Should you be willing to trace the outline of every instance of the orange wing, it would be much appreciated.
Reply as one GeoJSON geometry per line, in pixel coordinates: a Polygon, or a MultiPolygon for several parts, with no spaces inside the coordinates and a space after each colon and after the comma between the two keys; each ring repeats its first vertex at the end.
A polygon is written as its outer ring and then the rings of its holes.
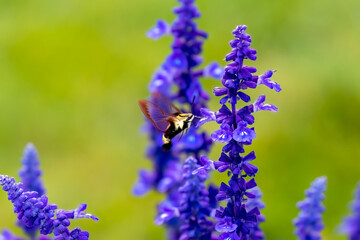
{"type": "Polygon", "coordinates": [[[146,100],[141,100],[138,102],[141,110],[146,117],[154,126],[157,130],[164,133],[168,127],[169,125],[169,121],[171,117],[171,113],[170,113],[156,105],[156,104],[150,102],[146,100]]]}

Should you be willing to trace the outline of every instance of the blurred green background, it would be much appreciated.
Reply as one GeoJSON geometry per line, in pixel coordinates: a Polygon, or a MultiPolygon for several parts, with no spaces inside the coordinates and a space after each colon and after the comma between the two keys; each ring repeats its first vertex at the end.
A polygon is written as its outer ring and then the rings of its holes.
{"type": "MultiPolygon", "coordinates": [[[[64,209],[72,209],[82,202],[88,202],[88,211],[97,215],[101,220],[97,223],[85,220],[75,221],[72,226],[80,226],[89,231],[92,239],[165,239],[163,229],[153,224],[155,204],[164,197],[153,193],[143,198],[135,198],[130,193],[139,168],[151,166],[144,156],[147,139],[138,132],[143,120],[136,101],[148,97],[147,86],[152,74],[170,51],[171,37],[154,42],[143,35],[159,17],[171,22],[174,18],[171,11],[178,2],[159,0],[51,0],[0,0],[0,173],[17,177],[23,149],[28,141],[33,142],[38,148],[49,200],[64,209]]],[[[237,24],[246,24],[253,39],[253,45],[258,51],[258,61],[249,64],[258,67],[260,72],[270,69],[278,69],[274,79],[281,84],[283,91],[276,94],[264,87],[253,94],[267,93],[267,101],[276,104],[280,110],[276,115],[266,112],[256,114],[257,138],[251,148],[257,152],[256,164],[260,170],[256,179],[264,194],[266,222],[262,225],[268,239],[295,239],[291,220],[298,214],[294,204],[305,197],[303,192],[315,177],[326,174],[329,182],[326,203],[324,239],[344,239],[337,235],[335,229],[344,214],[348,213],[347,207],[356,183],[360,178],[360,69],[359,65],[360,49],[360,2],[356,0],[333,1],[293,0],[230,0],[224,1],[198,0],[197,4],[203,14],[198,26],[209,33],[210,37],[204,47],[205,64],[214,60],[221,61],[229,50],[228,41],[232,38],[231,31],[237,24]]],[[[20,234],[14,223],[16,217],[3,191],[0,195],[0,228],[8,228],[20,234]]],[[[206,90],[210,90],[220,82],[209,79],[203,81],[206,90]]],[[[219,144],[211,154],[213,160],[220,155],[219,144]]],[[[214,97],[210,103],[212,110],[220,107],[214,97]]],[[[227,178],[214,173],[213,180],[217,182],[227,178]]],[[[209,124],[208,129],[215,129],[215,124],[209,124]]]]}

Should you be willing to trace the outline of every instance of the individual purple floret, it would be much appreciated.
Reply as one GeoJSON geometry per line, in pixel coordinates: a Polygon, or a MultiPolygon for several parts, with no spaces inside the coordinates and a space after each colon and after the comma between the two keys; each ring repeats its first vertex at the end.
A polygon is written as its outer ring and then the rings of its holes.
{"type": "MultiPolygon", "coordinates": [[[[265,221],[259,210],[263,205],[257,205],[250,208],[251,199],[257,199],[259,193],[253,190],[256,186],[254,178],[258,170],[256,166],[250,163],[256,158],[254,151],[250,152],[245,155],[244,145],[250,145],[256,136],[254,128],[250,126],[254,123],[254,118],[253,113],[261,110],[272,111],[277,111],[276,107],[270,104],[264,104],[265,96],[261,96],[252,104],[240,108],[236,107],[239,101],[247,103],[252,99],[243,91],[249,88],[255,88],[260,85],[265,85],[276,91],[282,90],[278,84],[270,80],[273,71],[269,71],[260,76],[253,74],[257,71],[256,68],[244,65],[244,59],[256,60],[256,51],[250,47],[251,40],[250,36],[245,31],[247,27],[243,25],[239,25],[233,32],[235,39],[230,41],[231,51],[225,58],[228,64],[222,77],[222,83],[223,87],[218,87],[214,88],[213,92],[215,96],[221,97],[220,101],[221,107],[217,112],[212,112],[206,109],[201,109],[201,113],[203,117],[198,124],[198,127],[207,122],[216,121],[221,127],[210,135],[213,141],[224,143],[221,155],[218,161],[213,162],[214,168],[220,172],[228,171],[228,173],[231,178],[228,184],[222,183],[216,198],[219,201],[227,201],[226,207],[221,206],[217,209],[215,217],[218,219],[215,229],[222,234],[218,238],[224,240],[236,240],[263,239],[264,237],[259,226],[259,222],[265,221]]],[[[253,204],[257,201],[253,200],[253,204]]]]}
{"type": "Polygon", "coordinates": [[[170,26],[164,21],[162,20],[158,20],[156,25],[150,30],[146,33],[146,36],[149,38],[156,40],[163,36],[163,35],[168,34],[169,34],[170,30],[170,26]]]}
{"type": "Polygon", "coordinates": [[[360,238],[360,181],[357,185],[357,188],[354,193],[354,200],[351,204],[350,208],[352,212],[352,214],[348,216],[344,219],[342,224],[340,226],[340,230],[339,228],[340,233],[346,234],[347,235],[347,239],[352,240],[359,240],[360,238]]]}
{"type": "Polygon", "coordinates": [[[89,238],[89,234],[78,229],[76,229],[70,232],[68,228],[70,224],[70,219],[86,218],[90,218],[97,221],[98,220],[95,216],[83,212],[86,208],[86,204],[82,204],[76,209],[67,211],[59,209],[57,211],[57,206],[54,204],[48,204],[48,199],[46,195],[40,195],[34,191],[28,191],[24,190],[24,184],[20,183],[15,183],[15,179],[0,174],[0,184],[3,190],[8,193],[8,199],[14,204],[14,211],[17,215],[19,222],[23,225],[31,229],[36,228],[40,229],[40,234],[47,235],[54,233],[55,239],[59,240],[62,239],[85,240],[89,238]]]}
{"type": "Polygon", "coordinates": [[[294,219],[294,224],[296,227],[296,234],[300,240],[321,240],[320,232],[324,227],[322,219],[322,213],[326,210],[322,202],[325,198],[324,192],[325,192],[327,185],[327,178],[323,176],[316,179],[311,183],[311,187],[305,191],[306,198],[304,200],[297,203],[297,207],[301,210],[297,218],[294,219]]]}
{"type": "Polygon", "coordinates": [[[162,224],[171,221],[178,221],[181,226],[179,236],[175,239],[186,240],[198,239],[201,240],[207,240],[211,239],[213,227],[213,222],[206,219],[210,216],[211,210],[209,196],[209,194],[203,182],[207,179],[207,171],[195,171],[201,166],[196,163],[198,162],[194,157],[189,157],[184,164],[183,175],[183,185],[179,188],[180,196],[180,204],[178,208],[166,206],[161,206],[159,214],[155,221],[158,224],[162,224]]]}
{"type": "Polygon", "coordinates": [[[38,159],[38,155],[37,151],[35,147],[32,143],[28,143],[26,147],[25,148],[23,156],[22,163],[23,166],[19,173],[19,175],[25,191],[37,191],[40,196],[44,194],[45,192],[41,178],[42,172],[39,167],[40,163],[38,159]]]}

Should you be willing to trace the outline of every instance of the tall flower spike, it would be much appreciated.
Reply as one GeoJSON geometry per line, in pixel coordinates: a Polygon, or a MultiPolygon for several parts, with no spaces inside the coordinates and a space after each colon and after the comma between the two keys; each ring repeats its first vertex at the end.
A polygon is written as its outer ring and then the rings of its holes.
{"type": "Polygon", "coordinates": [[[245,152],[244,146],[252,144],[253,140],[256,136],[254,128],[250,126],[254,123],[254,118],[253,113],[261,110],[274,111],[278,110],[275,106],[268,104],[264,104],[265,96],[260,96],[255,103],[238,108],[238,101],[246,103],[250,102],[250,96],[243,91],[249,88],[255,88],[260,85],[265,85],[276,91],[282,90],[278,84],[270,80],[273,72],[271,71],[259,76],[255,74],[256,68],[244,65],[244,60],[248,59],[253,61],[256,60],[256,50],[250,48],[251,38],[245,31],[247,27],[244,25],[240,25],[232,32],[235,38],[234,40],[230,41],[231,51],[225,58],[228,63],[222,77],[222,87],[214,88],[213,92],[215,96],[221,97],[220,101],[221,107],[217,112],[212,112],[206,109],[200,109],[203,117],[198,124],[199,126],[210,121],[215,121],[220,124],[220,128],[211,134],[212,140],[226,144],[224,145],[219,161],[213,162],[214,168],[220,172],[229,171],[230,180],[228,184],[222,183],[216,198],[219,201],[227,201],[226,207],[218,207],[215,216],[218,221],[214,229],[221,233],[219,240],[234,240],[263,239],[264,237],[259,226],[259,222],[264,221],[264,217],[260,213],[259,209],[263,207],[258,201],[250,199],[255,199],[259,197],[259,193],[254,190],[256,183],[254,178],[259,168],[249,163],[256,158],[253,151],[244,156],[240,156],[245,152]]]}
{"type": "Polygon", "coordinates": [[[196,163],[198,162],[195,158],[190,156],[185,162],[183,170],[183,185],[179,188],[180,194],[180,204],[178,208],[162,206],[155,222],[158,224],[162,224],[171,221],[177,221],[180,225],[180,236],[177,238],[181,240],[202,239],[211,239],[213,227],[213,222],[206,219],[210,216],[211,210],[209,199],[209,194],[203,182],[207,179],[207,170],[203,168],[201,171],[196,171],[201,167],[196,163]]]}
{"type": "MultiPolygon", "coordinates": [[[[170,26],[160,19],[151,31],[147,33],[147,36],[154,39],[166,34],[170,32],[174,39],[171,46],[172,50],[162,65],[154,75],[153,79],[148,86],[151,93],[158,92],[170,99],[170,101],[177,105],[181,104],[181,109],[185,112],[190,112],[196,115],[200,115],[200,109],[206,106],[209,97],[207,93],[203,90],[199,79],[203,77],[219,77],[223,70],[218,64],[213,63],[203,69],[198,68],[202,62],[201,54],[204,41],[207,37],[207,34],[198,28],[194,20],[200,16],[198,9],[194,4],[194,0],[179,0],[180,5],[174,9],[174,13],[178,16],[170,26]]],[[[144,195],[149,189],[154,189],[159,192],[167,194],[167,198],[164,203],[159,205],[160,212],[166,211],[167,214],[163,215],[168,217],[175,213],[170,209],[179,207],[180,201],[180,195],[177,189],[183,184],[182,177],[177,169],[181,169],[180,157],[182,153],[194,155],[198,159],[203,152],[209,152],[211,145],[211,139],[205,132],[201,132],[191,127],[188,132],[181,138],[174,139],[174,144],[171,151],[165,152],[161,149],[162,143],[162,133],[158,132],[149,122],[146,129],[149,133],[151,144],[147,152],[147,157],[151,159],[153,163],[153,171],[148,171],[142,170],[139,175],[140,179],[135,186],[133,193],[137,195],[144,195]]],[[[167,222],[167,226],[176,230],[168,230],[175,239],[179,238],[179,226],[177,222],[167,222]]]]}
{"type": "Polygon", "coordinates": [[[36,191],[25,191],[22,183],[16,183],[14,179],[0,174],[0,184],[3,190],[7,192],[8,198],[14,205],[14,211],[17,215],[19,222],[23,225],[31,229],[36,228],[40,229],[41,234],[46,235],[54,233],[56,240],[85,240],[89,238],[89,234],[78,229],[76,229],[70,232],[67,227],[70,225],[70,219],[83,218],[91,218],[94,220],[99,220],[94,216],[89,214],[83,213],[87,205],[82,204],[76,210],[66,211],[60,209],[56,211],[57,206],[53,204],[48,204],[48,198],[44,195],[40,196],[36,191]]]}
{"type": "Polygon", "coordinates": [[[352,212],[352,214],[348,216],[344,219],[342,224],[341,224],[339,229],[340,233],[345,234],[347,235],[347,239],[352,240],[356,240],[360,239],[360,182],[359,182],[356,189],[354,193],[354,200],[351,204],[350,208],[352,212]]]}
{"type": "Polygon", "coordinates": [[[311,184],[311,187],[305,191],[305,195],[308,197],[303,200],[297,203],[297,207],[301,210],[297,218],[294,219],[294,224],[296,227],[296,234],[300,240],[320,240],[321,238],[320,232],[324,227],[322,219],[322,213],[326,210],[322,202],[325,198],[324,192],[325,192],[327,185],[327,179],[325,176],[316,178],[311,184]]]}

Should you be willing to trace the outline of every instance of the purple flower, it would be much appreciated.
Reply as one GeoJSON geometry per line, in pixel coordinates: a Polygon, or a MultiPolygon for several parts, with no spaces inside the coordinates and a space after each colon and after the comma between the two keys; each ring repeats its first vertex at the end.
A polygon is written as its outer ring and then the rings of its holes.
{"type": "Polygon", "coordinates": [[[170,206],[166,206],[164,203],[163,205],[159,205],[158,210],[158,215],[155,220],[155,224],[160,225],[164,224],[164,223],[169,221],[174,218],[179,216],[180,213],[179,212],[178,208],[170,206]]]}
{"type": "MultiPolygon", "coordinates": [[[[258,85],[263,84],[277,91],[281,90],[278,84],[270,80],[272,71],[266,73],[260,76],[254,75],[256,68],[245,66],[244,59],[256,60],[256,50],[250,48],[251,38],[245,31],[247,27],[243,25],[237,27],[233,32],[235,39],[230,42],[231,51],[225,58],[228,64],[225,68],[222,80],[223,87],[218,87],[213,90],[215,96],[221,97],[220,101],[221,107],[218,111],[214,113],[216,122],[220,124],[220,128],[211,134],[212,140],[227,144],[223,147],[219,160],[211,163],[220,173],[229,170],[229,175],[231,178],[228,184],[222,182],[216,198],[219,201],[227,201],[226,207],[218,207],[215,217],[218,221],[215,228],[218,232],[222,232],[218,239],[230,239],[243,240],[254,239],[259,240],[265,238],[259,226],[259,222],[264,221],[264,217],[260,213],[261,205],[257,206],[255,200],[250,204],[252,200],[258,198],[259,193],[253,190],[256,185],[254,178],[258,170],[256,166],[248,162],[255,160],[255,153],[251,152],[245,156],[240,156],[245,152],[244,145],[250,145],[256,136],[254,128],[249,126],[254,123],[253,113],[260,110],[277,111],[276,107],[269,104],[264,104],[265,96],[262,96],[253,104],[237,109],[239,100],[247,104],[251,99],[244,91],[248,88],[256,88],[258,85]]],[[[200,120],[201,124],[207,122],[214,120],[211,110],[200,110],[205,113],[205,117],[200,120]]]]}
{"type": "Polygon", "coordinates": [[[297,218],[294,219],[294,224],[296,227],[296,235],[302,240],[321,240],[320,232],[324,227],[322,220],[322,213],[326,210],[322,202],[325,198],[324,192],[325,192],[327,185],[327,177],[319,177],[311,183],[311,187],[305,191],[305,195],[308,197],[303,200],[297,203],[297,207],[301,210],[297,218]]]}
{"type": "Polygon", "coordinates": [[[234,232],[237,228],[238,226],[231,221],[233,220],[229,217],[225,217],[221,219],[220,219],[216,225],[215,227],[216,231],[223,233],[224,232],[228,233],[229,232],[234,232]]]}
{"type": "Polygon", "coordinates": [[[211,134],[211,139],[212,137],[213,141],[216,141],[224,143],[228,142],[232,139],[233,135],[233,133],[231,129],[230,125],[226,124],[223,124],[219,130],[217,130],[211,134]]]}
{"type": "Polygon", "coordinates": [[[163,35],[171,33],[170,32],[170,27],[166,22],[162,20],[158,20],[156,25],[152,28],[146,33],[146,36],[154,40],[156,40],[163,36],[163,35]]]}
{"type": "MultiPolygon", "coordinates": [[[[203,42],[207,37],[206,33],[198,29],[194,19],[201,15],[194,4],[194,1],[180,1],[181,5],[173,10],[178,17],[171,25],[167,25],[164,21],[158,21],[156,25],[147,35],[154,38],[170,32],[174,39],[171,46],[172,51],[168,56],[162,66],[158,69],[149,85],[149,89],[151,93],[160,92],[176,105],[181,104],[184,112],[190,112],[197,116],[201,114],[200,109],[206,107],[206,103],[209,98],[208,94],[203,90],[199,79],[207,74],[215,75],[220,73],[221,67],[215,64],[211,64],[205,69],[198,68],[202,61],[200,55],[202,51],[203,42]],[[195,96],[194,104],[192,103],[195,96]]],[[[133,191],[135,195],[142,195],[151,189],[161,190],[163,192],[169,192],[173,188],[178,187],[181,182],[176,183],[164,175],[169,167],[175,165],[171,162],[179,162],[180,154],[184,153],[199,156],[204,152],[209,152],[212,142],[209,136],[204,132],[192,128],[180,139],[175,137],[171,151],[165,152],[161,149],[162,143],[162,133],[158,132],[153,126],[147,128],[150,138],[151,144],[147,151],[147,157],[151,159],[153,163],[153,170],[149,172],[140,171],[139,179],[133,191]]]]}
{"type": "Polygon", "coordinates": [[[205,108],[201,108],[200,110],[202,118],[199,121],[196,126],[197,128],[201,126],[207,122],[214,121],[216,120],[216,117],[214,112],[210,111],[210,110],[205,108]]]}
{"type": "Polygon", "coordinates": [[[262,110],[266,111],[277,112],[278,108],[275,106],[271,104],[264,104],[265,100],[265,95],[262,95],[254,102],[253,107],[253,112],[256,112],[262,110]]]}
{"type": "Polygon", "coordinates": [[[215,63],[210,63],[204,70],[204,76],[207,77],[211,77],[217,79],[221,79],[224,73],[224,68],[221,67],[218,63],[214,62],[215,63]]]}
{"type": "MultiPolygon", "coordinates": [[[[149,85],[149,89],[151,93],[159,92],[180,108],[185,113],[191,113],[197,116],[204,114],[210,114],[207,119],[200,121],[199,126],[205,122],[215,120],[215,113],[201,113],[200,109],[206,107],[209,96],[202,88],[200,77],[220,77],[222,68],[214,63],[203,69],[198,67],[203,61],[201,55],[204,41],[207,37],[206,33],[198,29],[194,20],[201,15],[194,4],[194,0],[180,0],[180,5],[173,10],[177,18],[170,26],[159,20],[148,36],[157,38],[165,33],[171,33],[174,39],[171,47],[172,51],[158,70],[149,85]]],[[[171,150],[167,152],[162,151],[162,134],[152,127],[146,127],[150,137],[150,145],[147,151],[147,157],[152,160],[152,171],[140,171],[139,179],[134,189],[135,195],[144,195],[150,188],[166,195],[166,200],[158,206],[159,214],[156,222],[165,224],[170,239],[190,239],[192,235],[210,236],[204,229],[209,229],[210,223],[202,216],[195,224],[182,220],[182,216],[176,217],[176,212],[172,211],[174,207],[178,208],[180,213],[184,214],[181,203],[185,193],[179,193],[179,188],[187,181],[184,176],[180,174],[181,158],[189,156],[195,156],[196,164],[200,163],[200,155],[209,152],[212,145],[212,140],[205,131],[191,127],[183,136],[174,138],[171,150]],[[202,233],[196,232],[200,228],[202,233]]],[[[203,180],[208,177],[205,172],[209,169],[205,166],[196,173],[197,178],[203,180]]],[[[203,209],[208,209],[217,204],[212,204],[203,209]]],[[[192,124],[196,127],[196,121],[192,124]]]]}
{"type": "Polygon", "coordinates": [[[236,129],[234,130],[233,135],[234,140],[241,143],[251,143],[251,142],[256,136],[256,135],[253,129],[251,129],[247,128],[247,122],[243,121],[239,122],[238,121],[238,125],[236,129]]]}
{"type": "MultiPolygon", "coordinates": [[[[198,160],[192,157],[189,157],[184,164],[183,173],[183,185],[179,188],[180,196],[180,201],[178,207],[171,206],[169,207],[166,202],[160,205],[160,211],[156,220],[156,224],[162,224],[170,221],[176,218],[180,225],[179,239],[185,240],[196,239],[211,239],[213,227],[213,223],[206,219],[210,216],[211,210],[209,203],[209,194],[203,182],[207,179],[207,172],[205,168],[201,171],[197,171],[201,166],[197,164],[198,160]]],[[[201,161],[206,164],[209,163],[205,156],[201,161]]]]}
{"type": "Polygon", "coordinates": [[[14,204],[14,212],[17,214],[19,222],[23,225],[29,228],[39,228],[41,234],[46,235],[53,233],[57,237],[54,239],[74,239],[83,240],[88,239],[89,235],[85,232],[79,232],[77,229],[76,233],[67,229],[70,224],[70,219],[85,218],[90,218],[94,220],[98,220],[95,216],[83,212],[86,208],[86,204],[80,205],[77,209],[68,211],[59,209],[56,212],[57,206],[53,204],[48,204],[48,199],[46,195],[39,196],[38,192],[32,191],[25,191],[22,183],[15,183],[15,179],[0,174],[0,184],[3,190],[8,193],[8,199],[14,204]]]}
{"type": "Polygon", "coordinates": [[[360,188],[360,181],[357,185],[357,188],[354,193],[354,200],[351,204],[351,206],[352,214],[346,217],[341,225],[339,229],[340,233],[342,233],[347,235],[347,239],[352,240],[356,240],[360,239],[360,188]]]}
{"type": "Polygon", "coordinates": [[[259,76],[258,79],[257,84],[260,85],[262,84],[265,85],[271,89],[273,89],[277,92],[280,92],[281,90],[281,88],[279,84],[275,82],[270,80],[274,72],[270,70],[264,73],[264,74],[259,76]]]}

